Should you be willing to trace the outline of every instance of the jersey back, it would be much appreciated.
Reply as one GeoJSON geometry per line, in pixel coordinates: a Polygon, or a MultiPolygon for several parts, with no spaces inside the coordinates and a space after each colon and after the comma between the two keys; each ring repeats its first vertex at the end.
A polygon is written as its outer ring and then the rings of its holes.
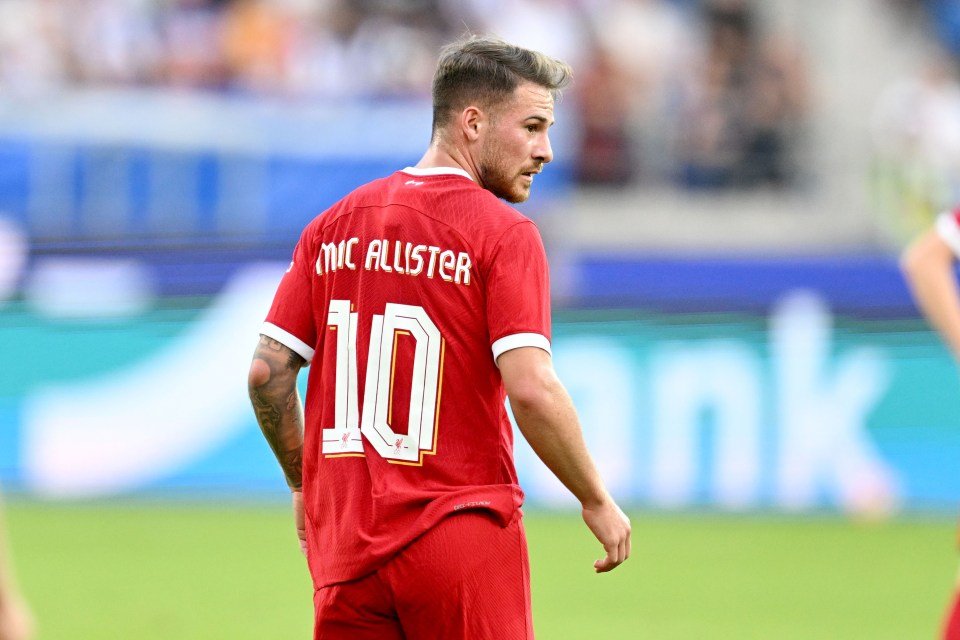
{"type": "Polygon", "coordinates": [[[549,283],[544,248],[534,224],[457,170],[405,170],[357,189],[309,224],[304,230],[263,327],[264,334],[279,340],[311,361],[306,393],[303,473],[310,567],[317,587],[353,579],[369,573],[443,518],[464,509],[488,509],[506,524],[519,515],[522,497],[513,462],[513,436],[495,357],[507,349],[528,346],[550,349],[549,283]]]}

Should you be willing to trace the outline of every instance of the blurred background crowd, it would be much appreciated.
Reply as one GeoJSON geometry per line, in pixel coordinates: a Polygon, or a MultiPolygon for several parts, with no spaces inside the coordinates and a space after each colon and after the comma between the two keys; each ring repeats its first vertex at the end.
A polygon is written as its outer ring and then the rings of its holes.
{"type": "MultiPolygon", "coordinates": [[[[856,92],[858,78],[845,75],[845,87],[831,87],[823,80],[846,53],[826,40],[825,5],[778,1],[767,3],[733,0],[0,0],[0,96],[19,105],[48,101],[65,92],[114,89],[172,93],[197,92],[247,100],[267,99],[301,103],[426,99],[438,47],[467,30],[494,33],[569,61],[578,75],[567,99],[578,119],[571,166],[573,179],[583,186],[664,186],[686,190],[807,190],[828,158],[818,140],[841,138],[849,146],[850,137],[828,128],[849,125],[831,121],[828,92],[856,92]]],[[[960,163],[960,87],[956,73],[960,44],[960,9],[954,0],[885,0],[862,7],[894,27],[892,43],[923,58],[910,69],[896,63],[903,55],[864,56],[859,72],[868,78],[886,72],[884,91],[857,93],[870,112],[847,101],[858,125],[870,124],[874,208],[922,218],[957,195],[951,173],[960,163]],[[904,79],[893,77],[902,67],[904,79]]],[[[846,33],[833,36],[870,43],[877,40],[874,25],[836,13],[846,33]]]]}
{"type": "MultiPolygon", "coordinates": [[[[0,209],[43,251],[54,239],[111,239],[158,234],[204,236],[206,231],[268,234],[272,223],[288,245],[290,233],[341,193],[371,176],[359,172],[333,179],[329,166],[303,164],[303,157],[385,155],[383,148],[422,148],[426,122],[410,120],[420,138],[393,130],[413,108],[428,114],[429,86],[438,48],[466,31],[491,32],[570,62],[577,73],[559,111],[558,162],[551,172],[575,191],[565,204],[567,222],[545,233],[566,236],[565,246],[718,249],[887,250],[898,248],[944,208],[960,200],[960,3],[955,0],[852,0],[837,6],[793,0],[169,0],[0,0],[0,209]],[[321,173],[327,193],[305,197],[321,173]],[[326,111],[323,127],[308,114],[326,111]]],[[[417,158],[403,150],[376,170],[417,158]]]]}
{"type": "Polygon", "coordinates": [[[811,109],[808,61],[798,36],[769,23],[754,4],[745,0],[0,0],[0,92],[26,100],[47,99],[58,92],[85,87],[118,87],[209,92],[250,97],[267,96],[298,100],[391,99],[425,96],[439,46],[467,30],[492,33],[543,50],[573,64],[578,78],[571,97],[583,122],[575,169],[577,180],[585,184],[615,185],[666,181],[691,189],[791,187],[798,181],[797,153],[811,109]]]}

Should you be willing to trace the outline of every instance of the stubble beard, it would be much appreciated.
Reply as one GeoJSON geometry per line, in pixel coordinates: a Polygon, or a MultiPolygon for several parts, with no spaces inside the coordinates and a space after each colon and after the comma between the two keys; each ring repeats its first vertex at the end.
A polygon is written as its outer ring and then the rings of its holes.
{"type": "Polygon", "coordinates": [[[504,163],[495,149],[489,153],[485,154],[483,160],[478,167],[482,186],[498,197],[512,204],[518,204],[526,201],[530,195],[530,189],[517,186],[517,176],[512,176],[504,167],[504,163]]]}

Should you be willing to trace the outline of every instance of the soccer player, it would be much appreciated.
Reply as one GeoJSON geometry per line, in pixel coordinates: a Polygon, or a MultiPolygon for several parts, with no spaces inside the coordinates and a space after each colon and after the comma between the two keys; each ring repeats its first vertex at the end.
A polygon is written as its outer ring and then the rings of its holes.
{"type": "MultiPolygon", "coordinates": [[[[960,361],[960,291],[954,269],[956,262],[960,256],[960,208],[950,212],[941,213],[934,227],[928,230],[907,247],[901,259],[903,273],[921,312],[942,337],[956,358],[960,361]]],[[[960,640],[960,574],[944,623],[942,638],[946,640],[960,640]]]]}
{"type": "Polygon", "coordinates": [[[33,623],[31,614],[15,583],[9,555],[3,533],[3,523],[0,521],[0,640],[27,640],[33,636],[33,623]]]}
{"type": "Polygon", "coordinates": [[[537,454],[581,503],[583,520],[606,551],[593,565],[597,572],[610,571],[630,554],[630,522],[609,494],[586,447],[575,408],[552,366],[548,267],[536,225],[507,204],[526,201],[536,176],[554,157],[547,132],[554,121],[554,99],[572,76],[567,64],[494,38],[472,36],[443,48],[434,77],[432,139],[419,164],[358,188],[312,221],[302,233],[263,326],[249,374],[249,390],[257,419],[283,470],[292,493],[298,531],[315,586],[315,637],[327,639],[532,639],[527,547],[521,520],[522,493],[514,467],[512,430],[504,403],[507,396],[520,430],[537,454]],[[296,385],[298,370],[310,363],[305,405],[301,405],[296,385]]]}

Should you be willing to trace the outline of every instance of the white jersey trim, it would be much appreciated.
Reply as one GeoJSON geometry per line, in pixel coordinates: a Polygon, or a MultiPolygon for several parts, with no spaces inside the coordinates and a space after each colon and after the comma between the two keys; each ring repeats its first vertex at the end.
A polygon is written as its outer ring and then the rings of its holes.
{"type": "Polygon", "coordinates": [[[280,342],[304,358],[309,364],[315,354],[315,350],[294,335],[269,322],[264,322],[261,328],[260,333],[265,336],[272,338],[280,342]]]}
{"type": "Polygon", "coordinates": [[[956,218],[953,212],[944,212],[939,215],[936,221],[936,230],[938,234],[952,250],[956,256],[960,257],[960,227],[958,227],[956,218]]]}
{"type": "Polygon", "coordinates": [[[549,340],[543,335],[536,333],[518,333],[500,338],[491,345],[495,362],[504,352],[521,347],[537,347],[551,354],[551,346],[549,340]]]}
{"type": "Polygon", "coordinates": [[[473,181],[473,179],[468,172],[460,168],[452,167],[435,167],[427,168],[405,167],[402,172],[417,176],[459,175],[467,178],[473,181]]]}

